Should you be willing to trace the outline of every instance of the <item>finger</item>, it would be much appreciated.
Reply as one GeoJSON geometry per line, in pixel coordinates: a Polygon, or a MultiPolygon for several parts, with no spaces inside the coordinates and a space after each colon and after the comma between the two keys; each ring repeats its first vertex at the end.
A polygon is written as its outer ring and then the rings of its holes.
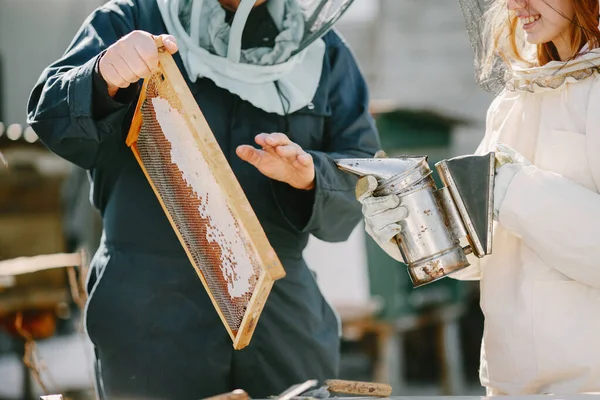
{"type": "Polygon", "coordinates": [[[399,197],[395,195],[387,195],[389,196],[373,197],[375,196],[368,197],[362,201],[363,207],[362,205],[363,214],[367,217],[371,217],[384,211],[390,209],[397,207],[400,203],[399,197]]]}
{"type": "Polygon", "coordinates": [[[274,156],[278,157],[275,147],[267,146],[263,146],[262,149],[265,153],[271,154],[274,156]]]}
{"type": "Polygon", "coordinates": [[[159,53],[153,38],[151,37],[144,37],[143,40],[135,41],[133,48],[136,53],[142,60],[146,65],[151,72],[155,71],[158,67],[159,59],[158,55],[159,53]]]}
{"type": "Polygon", "coordinates": [[[124,88],[129,87],[130,83],[125,81],[121,76],[116,69],[110,62],[107,61],[103,63],[101,70],[101,76],[109,86],[115,86],[120,88],[124,88]]]}
{"type": "Polygon", "coordinates": [[[513,153],[513,154],[517,152],[509,146],[503,143],[497,141],[496,146],[497,151],[498,151],[509,154],[513,153]]]}
{"type": "Polygon", "coordinates": [[[383,150],[379,150],[374,154],[374,158],[378,159],[379,158],[388,158],[388,157],[387,153],[383,150]]]}
{"type": "Polygon", "coordinates": [[[520,163],[524,165],[531,165],[530,161],[526,158],[520,153],[513,148],[503,143],[498,143],[497,145],[497,149],[499,149],[501,153],[503,153],[507,154],[512,158],[514,162],[520,163]]]}
{"type": "Polygon", "coordinates": [[[292,143],[292,144],[280,146],[276,146],[275,149],[276,153],[281,157],[286,158],[290,162],[295,161],[299,155],[303,153],[302,149],[297,145],[292,143]]]}
{"type": "Polygon", "coordinates": [[[505,144],[501,143],[497,143],[496,146],[496,152],[498,152],[507,156],[516,161],[517,158],[519,154],[518,152],[509,146],[505,144]]]}
{"type": "Polygon", "coordinates": [[[299,171],[303,171],[301,170],[306,169],[306,167],[297,160],[294,160],[292,163],[292,167],[297,170],[299,171]]]}
{"type": "Polygon", "coordinates": [[[368,220],[372,227],[377,231],[382,229],[388,225],[392,224],[396,224],[403,220],[408,216],[408,212],[405,207],[399,206],[399,207],[392,209],[387,210],[381,213],[375,215],[368,218],[368,220]]]}
{"type": "Polygon", "coordinates": [[[514,161],[511,156],[503,152],[496,152],[495,155],[495,167],[496,173],[503,165],[513,163],[514,161]]]}
{"type": "Polygon", "coordinates": [[[300,172],[303,172],[312,170],[314,175],[314,167],[313,160],[311,155],[303,152],[302,154],[298,154],[292,161],[292,166],[300,172]]]}
{"type": "Polygon", "coordinates": [[[307,167],[312,167],[314,166],[314,162],[311,154],[305,152],[297,156],[297,160],[302,166],[307,167]]]}
{"type": "Polygon", "coordinates": [[[275,147],[276,146],[281,146],[288,145],[292,143],[290,139],[285,134],[276,132],[268,134],[264,133],[257,136],[257,141],[260,136],[260,140],[264,140],[264,144],[275,147]]]}
{"type": "Polygon", "coordinates": [[[276,133],[262,133],[258,134],[255,138],[255,142],[262,146],[270,146],[274,147],[283,145],[287,145],[292,143],[286,135],[282,133],[274,132],[276,133]]]}
{"type": "Polygon", "coordinates": [[[371,175],[367,175],[360,178],[357,182],[355,186],[355,196],[357,200],[362,204],[367,198],[371,197],[374,192],[378,186],[377,179],[371,175]]]}
{"type": "Polygon", "coordinates": [[[395,224],[390,224],[379,230],[374,233],[382,240],[382,241],[387,242],[394,239],[395,237],[401,233],[402,229],[401,225],[397,223],[393,223],[395,224]]]}
{"type": "Polygon", "coordinates": [[[236,148],[236,153],[239,158],[247,162],[256,167],[259,165],[262,159],[264,152],[253,147],[248,145],[241,145],[236,148]]]}
{"type": "Polygon", "coordinates": [[[125,60],[121,54],[116,54],[115,56],[110,58],[109,62],[114,66],[116,70],[123,80],[129,83],[137,82],[140,78],[135,74],[127,64],[125,60]]]}
{"type": "Polygon", "coordinates": [[[178,51],[178,47],[176,38],[174,36],[170,35],[161,35],[163,43],[166,49],[170,54],[174,54],[178,51]]]}
{"type": "Polygon", "coordinates": [[[267,138],[269,134],[265,133],[261,133],[255,136],[255,142],[259,145],[263,147],[265,147],[269,146],[266,142],[266,138],[267,138]]]}
{"type": "Polygon", "coordinates": [[[382,229],[375,229],[368,221],[365,225],[365,229],[369,236],[371,236],[381,246],[385,245],[390,242],[397,246],[398,244],[394,238],[401,233],[402,229],[400,225],[395,223],[387,225],[382,229]]]}
{"type": "Polygon", "coordinates": [[[151,73],[152,69],[151,68],[134,47],[133,52],[129,57],[128,56],[125,60],[127,64],[134,74],[141,79],[148,77],[151,73]]]}
{"type": "Polygon", "coordinates": [[[312,163],[312,161],[307,164],[305,164],[299,160],[301,156],[297,156],[299,157],[292,161],[292,167],[298,171],[298,172],[303,173],[308,172],[312,170],[314,175],[314,167],[312,163]]]}

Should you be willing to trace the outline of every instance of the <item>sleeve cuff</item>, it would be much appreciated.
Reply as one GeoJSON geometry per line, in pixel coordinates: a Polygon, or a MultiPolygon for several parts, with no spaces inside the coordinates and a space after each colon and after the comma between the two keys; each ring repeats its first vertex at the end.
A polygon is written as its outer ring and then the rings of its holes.
{"type": "Polygon", "coordinates": [[[323,155],[317,151],[306,150],[313,158],[315,173],[314,189],[310,190],[302,190],[294,188],[285,183],[276,181],[272,181],[273,193],[278,207],[284,218],[293,228],[302,233],[308,232],[320,221],[323,205],[327,196],[326,193],[329,188],[324,175],[323,155]]]}
{"type": "Polygon", "coordinates": [[[313,189],[309,190],[303,190],[294,188],[287,183],[271,180],[271,186],[277,205],[285,220],[298,232],[305,232],[307,229],[314,213],[315,205],[319,190],[319,183],[320,181],[317,171],[315,174],[315,185],[313,189]]]}
{"type": "Polygon", "coordinates": [[[73,75],[68,84],[68,104],[73,125],[83,132],[91,139],[102,142],[102,136],[115,133],[122,120],[123,116],[137,96],[137,85],[132,85],[128,88],[116,99],[112,99],[108,94],[107,85],[97,71],[98,62],[103,53],[100,54],[79,67],[70,71],[73,75]]]}
{"type": "Polygon", "coordinates": [[[272,186],[277,205],[285,220],[299,233],[310,233],[321,240],[329,242],[339,242],[347,240],[352,231],[361,220],[360,204],[355,198],[354,191],[355,179],[338,170],[328,155],[317,151],[308,151],[313,157],[315,168],[315,186],[313,190],[304,192],[293,188],[286,184],[278,183],[272,186]]]}
{"type": "Polygon", "coordinates": [[[528,182],[531,174],[535,172],[536,166],[526,166],[515,174],[507,188],[502,202],[498,211],[498,221],[503,227],[516,237],[521,238],[521,222],[518,216],[522,208],[526,208],[529,206],[525,204],[524,199],[528,199],[527,204],[531,199],[535,204],[536,193],[531,193],[532,182],[528,182]]]}

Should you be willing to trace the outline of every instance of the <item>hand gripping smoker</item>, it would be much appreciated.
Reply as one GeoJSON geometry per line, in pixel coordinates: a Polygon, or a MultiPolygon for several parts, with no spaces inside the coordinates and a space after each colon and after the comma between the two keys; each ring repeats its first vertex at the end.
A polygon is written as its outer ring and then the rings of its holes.
{"type": "Polygon", "coordinates": [[[408,267],[408,271],[414,287],[418,287],[445,277],[470,265],[466,256],[471,253],[480,258],[492,253],[493,198],[495,154],[492,152],[482,156],[462,156],[437,162],[436,168],[445,187],[437,188],[425,156],[409,156],[388,158],[384,155],[368,159],[339,159],[335,161],[339,169],[362,177],[357,184],[357,198],[366,192],[376,178],[376,187],[372,195],[381,196],[393,194],[399,196],[401,204],[408,210],[408,217],[400,223],[403,230],[396,237],[403,258],[408,267]],[[468,244],[463,247],[459,241],[467,238],[468,244]]]}

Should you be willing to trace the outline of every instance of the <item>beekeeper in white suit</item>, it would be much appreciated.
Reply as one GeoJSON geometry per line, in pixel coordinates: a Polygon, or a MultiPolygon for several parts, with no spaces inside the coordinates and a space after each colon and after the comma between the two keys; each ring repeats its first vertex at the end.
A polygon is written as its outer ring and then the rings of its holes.
{"type": "MultiPolygon", "coordinates": [[[[503,81],[504,86],[490,107],[487,116],[485,136],[476,153],[498,152],[494,194],[495,224],[492,255],[480,260],[470,256],[471,266],[452,276],[458,279],[480,279],[481,302],[485,323],[481,356],[480,378],[489,395],[509,395],[546,393],[563,394],[600,391],[600,74],[600,33],[598,25],[599,0],[497,0],[491,4],[483,29],[477,29],[473,1],[463,0],[471,36],[483,31],[489,32],[483,43],[496,43],[483,53],[481,82],[489,82],[493,74],[491,69],[497,53],[501,54],[507,74],[503,81]]],[[[403,260],[393,237],[402,230],[402,220],[407,213],[395,196],[384,198],[368,197],[362,201],[367,231],[391,257],[403,260]]]]}

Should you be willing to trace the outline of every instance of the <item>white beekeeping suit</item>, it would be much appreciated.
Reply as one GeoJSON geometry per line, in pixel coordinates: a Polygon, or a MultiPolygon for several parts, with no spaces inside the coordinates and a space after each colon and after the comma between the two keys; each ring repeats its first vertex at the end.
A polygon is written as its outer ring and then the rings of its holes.
{"type": "MultiPolygon", "coordinates": [[[[510,395],[543,393],[564,394],[600,391],[600,233],[600,49],[584,47],[576,57],[567,61],[551,61],[543,66],[527,65],[497,58],[494,71],[479,83],[497,94],[487,113],[485,135],[476,154],[502,150],[509,162],[496,169],[494,198],[496,220],[493,239],[493,254],[480,260],[470,257],[471,266],[451,277],[459,279],[480,279],[481,305],[485,320],[481,357],[480,378],[489,395],[506,394],[510,395]]],[[[398,203],[369,197],[363,209],[370,233],[391,256],[399,259],[399,253],[389,241],[402,225],[398,203]]],[[[483,9],[477,0],[460,0],[477,57],[483,45],[480,34],[483,9]]]]}

